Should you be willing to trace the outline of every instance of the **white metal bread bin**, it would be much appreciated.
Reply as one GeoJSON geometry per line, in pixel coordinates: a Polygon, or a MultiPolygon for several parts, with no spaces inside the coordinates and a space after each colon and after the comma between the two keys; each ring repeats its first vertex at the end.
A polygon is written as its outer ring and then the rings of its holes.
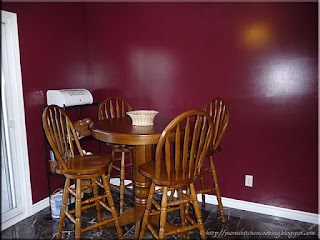
{"type": "Polygon", "coordinates": [[[47,90],[47,105],[57,105],[61,107],[65,107],[79,105],[91,104],[93,103],[93,99],[92,95],[88,90],[84,89],[63,89],[61,90],[47,90]]]}

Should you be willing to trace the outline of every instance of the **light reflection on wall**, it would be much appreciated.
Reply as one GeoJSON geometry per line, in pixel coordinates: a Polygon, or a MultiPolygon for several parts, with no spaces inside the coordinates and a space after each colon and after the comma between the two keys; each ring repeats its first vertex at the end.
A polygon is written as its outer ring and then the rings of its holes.
{"type": "MultiPolygon", "coordinates": [[[[168,93],[174,89],[174,83],[173,79],[175,74],[175,62],[173,57],[167,50],[160,49],[136,48],[132,53],[130,59],[130,66],[131,70],[136,82],[135,87],[139,87],[141,92],[147,91],[151,91],[156,94],[147,94],[152,98],[158,98],[160,94],[164,94],[169,95],[168,93]]],[[[162,98],[162,104],[170,104],[171,99],[167,98],[162,98]]]]}
{"type": "Polygon", "coordinates": [[[244,43],[246,47],[253,49],[256,49],[265,46],[271,39],[271,27],[268,25],[264,23],[256,23],[246,27],[243,32],[242,38],[244,43]]]}
{"type": "Polygon", "coordinates": [[[41,90],[35,90],[37,91],[30,92],[25,95],[25,105],[29,107],[29,108],[34,107],[38,108],[39,106],[39,104],[47,104],[47,103],[43,101],[45,101],[44,92],[41,90]]]}
{"type": "Polygon", "coordinates": [[[276,97],[287,96],[285,97],[300,95],[305,94],[312,90],[312,76],[314,76],[313,70],[312,59],[308,58],[291,56],[277,56],[266,62],[264,65],[260,80],[260,84],[259,88],[263,91],[263,94],[267,97],[276,97]]]}
{"type": "Polygon", "coordinates": [[[131,65],[133,73],[138,77],[140,81],[144,82],[145,81],[154,81],[158,83],[161,87],[164,82],[170,82],[174,71],[174,62],[172,58],[169,53],[163,50],[136,49],[131,56],[131,65]]]}

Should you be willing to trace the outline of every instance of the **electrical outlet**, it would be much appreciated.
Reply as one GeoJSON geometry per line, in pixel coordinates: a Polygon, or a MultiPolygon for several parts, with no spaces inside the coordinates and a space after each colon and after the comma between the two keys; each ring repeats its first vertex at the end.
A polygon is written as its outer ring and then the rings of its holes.
{"type": "Polygon", "coordinates": [[[253,176],[251,175],[245,175],[245,186],[249,187],[253,187],[253,176]]]}

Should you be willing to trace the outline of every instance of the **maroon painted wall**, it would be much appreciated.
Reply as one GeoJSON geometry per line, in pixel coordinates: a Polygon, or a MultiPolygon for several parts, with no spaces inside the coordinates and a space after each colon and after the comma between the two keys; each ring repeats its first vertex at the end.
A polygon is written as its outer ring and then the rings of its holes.
{"type": "Polygon", "coordinates": [[[128,99],[135,108],[150,108],[158,110],[162,115],[173,116],[192,108],[201,108],[212,97],[221,96],[229,102],[231,110],[231,120],[222,143],[223,151],[215,157],[222,195],[226,197],[317,213],[318,171],[317,149],[318,115],[318,57],[318,15],[316,3],[2,3],[2,9],[18,13],[18,22],[23,83],[33,202],[37,202],[47,196],[43,135],[41,123],[41,104],[45,103],[45,93],[47,89],[71,88],[86,88],[93,92],[96,101],[111,95],[119,95],[128,99]],[[244,187],[244,174],[254,175],[254,188],[244,187]]]}
{"type": "MultiPolygon", "coordinates": [[[[86,14],[86,7],[84,3],[2,3],[2,9],[12,12],[17,13],[22,75],[28,147],[31,181],[33,204],[47,197],[47,184],[44,145],[44,136],[41,117],[42,113],[41,105],[46,103],[45,97],[47,89],[75,88],[86,88],[91,90],[91,84],[88,80],[88,70],[86,14]]],[[[63,178],[56,178],[51,181],[53,190],[58,187],[63,183],[63,178]]]]}
{"type": "Polygon", "coordinates": [[[162,115],[173,116],[192,108],[202,108],[209,99],[215,96],[221,96],[229,102],[231,110],[230,123],[222,143],[223,152],[216,156],[216,163],[222,194],[226,197],[316,213],[318,209],[317,147],[318,97],[317,43],[318,29],[317,3],[88,3],[87,8],[90,66],[95,97],[100,98],[114,94],[126,97],[136,109],[141,108],[158,110],[162,115]],[[244,186],[244,174],[254,175],[254,187],[250,188],[244,186]]]}

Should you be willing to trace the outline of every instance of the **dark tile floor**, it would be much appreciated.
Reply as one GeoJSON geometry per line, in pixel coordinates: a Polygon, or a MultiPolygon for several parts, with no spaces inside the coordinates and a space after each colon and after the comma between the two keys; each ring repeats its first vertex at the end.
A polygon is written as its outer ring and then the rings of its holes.
{"type": "MultiPolygon", "coordinates": [[[[201,210],[208,238],[227,239],[318,239],[318,225],[260,214],[229,208],[224,208],[227,221],[224,225],[221,222],[221,218],[219,214],[219,208],[215,205],[208,204],[201,210]]],[[[58,228],[58,220],[51,219],[49,207],[1,232],[1,239],[54,239],[58,228]]],[[[82,238],[99,239],[117,239],[116,229],[112,228],[104,228],[103,230],[95,229],[82,234],[82,238]]],[[[74,239],[74,225],[68,220],[66,220],[62,238],[69,239],[74,239]]],[[[95,207],[83,213],[82,218],[82,222],[87,222],[91,224],[96,222],[96,216],[95,207]]],[[[135,227],[133,223],[122,227],[123,234],[126,239],[133,239],[135,227]]],[[[168,214],[168,222],[174,225],[180,223],[179,214],[175,212],[168,214]]],[[[132,193],[128,192],[125,198],[125,210],[133,206],[133,197],[132,193]]],[[[199,233],[197,230],[189,231],[189,239],[200,239],[199,233]]],[[[118,193],[113,192],[114,199],[116,203],[119,201],[118,193]]],[[[147,232],[145,238],[152,238],[151,233],[147,232]]],[[[172,236],[168,239],[180,239],[180,237],[172,236]]],[[[109,214],[105,212],[102,214],[109,214]]]]}

